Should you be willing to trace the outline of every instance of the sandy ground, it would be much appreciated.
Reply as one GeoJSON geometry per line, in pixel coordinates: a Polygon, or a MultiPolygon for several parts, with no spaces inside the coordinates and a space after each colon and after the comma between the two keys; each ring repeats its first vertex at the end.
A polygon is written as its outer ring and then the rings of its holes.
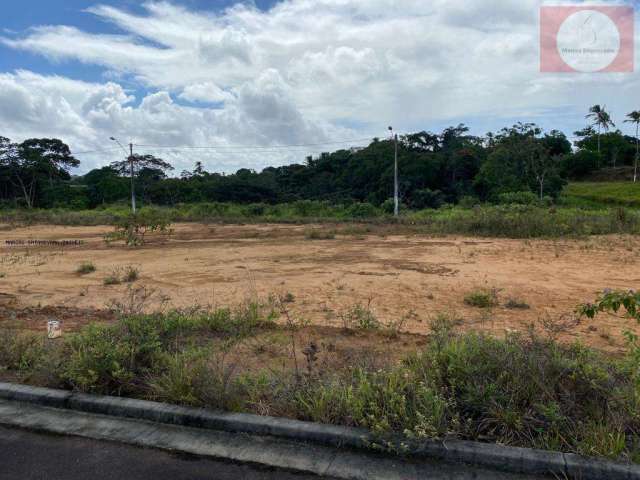
{"type": "Polygon", "coordinates": [[[383,324],[403,319],[403,331],[416,334],[428,333],[430,319],[442,312],[458,319],[464,329],[489,330],[499,334],[509,330],[525,331],[528,324],[568,324],[563,340],[579,340],[607,351],[623,348],[623,330],[640,331],[632,320],[606,315],[574,324],[570,317],[578,304],[593,300],[603,288],[631,289],[640,287],[640,238],[612,236],[573,240],[521,240],[405,235],[356,227],[315,226],[252,225],[238,226],[179,224],[169,238],[151,238],[146,246],[133,249],[120,245],[106,245],[102,237],[111,227],[78,227],[38,226],[14,229],[0,228],[0,321],[37,329],[50,318],[60,317],[71,329],[89,321],[109,318],[104,309],[113,302],[125,301],[128,285],[104,286],[104,278],[115,269],[135,266],[141,272],[136,287],[144,286],[155,294],[147,302],[148,309],[234,304],[248,297],[292,294],[295,300],[290,305],[292,315],[320,326],[341,326],[344,313],[357,303],[369,304],[383,324]],[[497,288],[500,305],[489,310],[465,306],[464,295],[477,288],[497,288]],[[6,240],[83,240],[81,246],[8,246],[6,240]],[[339,229],[334,240],[307,240],[304,233],[311,227],[322,230],[339,229]],[[75,272],[79,263],[93,261],[98,271],[82,277],[75,272]],[[511,310],[504,305],[511,298],[528,303],[530,310],[511,310]]]}

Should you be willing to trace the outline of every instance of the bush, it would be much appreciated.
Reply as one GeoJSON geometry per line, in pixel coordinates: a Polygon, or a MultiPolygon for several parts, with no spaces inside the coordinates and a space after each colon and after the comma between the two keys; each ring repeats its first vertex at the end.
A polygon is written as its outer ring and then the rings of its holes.
{"type": "Polygon", "coordinates": [[[152,370],[155,362],[161,351],[160,333],[152,322],[148,322],[144,317],[124,318],[113,326],[95,325],[88,326],[79,334],[72,336],[69,343],[70,355],[65,367],[64,377],[74,388],[84,392],[91,392],[109,395],[118,395],[135,393],[140,383],[152,370]]]}
{"type": "Polygon", "coordinates": [[[481,308],[488,308],[496,306],[498,304],[497,291],[494,289],[479,289],[471,292],[466,295],[464,299],[464,303],[470,306],[481,308]]]}
{"type": "Polygon", "coordinates": [[[124,241],[126,245],[133,246],[139,246],[145,244],[145,236],[149,233],[170,233],[170,222],[168,217],[165,212],[159,209],[142,209],[139,213],[129,215],[116,221],[115,224],[115,231],[105,236],[105,242],[124,241]]]}
{"type": "Polygon", "coordinates": [[[520,205],[533,205],[538,203],[539,199],[537,195],[532,192],[528,191],[524,191],[520,192],[511,192],[503,193],[498,196],[499,203],[507,205],[511,204],[520,205]]]}
{"type": "Polygon", "coordinates": [[[427,188],[425,189],[417,190],[412,193],[409,203],[410,208],[415,209],[420,209],[429,208],[436,209],[441,207],[445,202],[445,198],[442,192],[438,190],[433,191],[427,188]]]}
{"type": "Polygon", "coordinates": [[[346,215],[353,218],[373,218],[379,215],[379,213],[375,206],[369,203],[356,203],[347,208],[346,215]]]}
{"type": "Polygon", "coordinates": [[[370,301],[365,305],[358,303],[354,305],[341,315],[343,325],[346,330],[356,329],[363,330],[376,330],[380,328],[381,324],[371,307],[371,301],[370,301]]]}
{"type": "Polygon", "coordinates": [[[91,262],[82,262],[84,263],[80,264],[76,270],[76,273],[80,275],[86,275],[92,273],[96,271],[96,269],[95,265],[91,262]]]}

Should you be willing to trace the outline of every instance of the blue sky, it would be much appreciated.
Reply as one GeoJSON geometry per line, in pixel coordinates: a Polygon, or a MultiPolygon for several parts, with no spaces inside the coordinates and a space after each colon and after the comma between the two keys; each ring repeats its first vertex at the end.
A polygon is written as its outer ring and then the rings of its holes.
{"type": "Polygon", "coordinates": [[[57,136],[71,145],[74,151],[106,150],[81,156],[83,171],[109,163],[114,157],[110,135],[141,145],[150,153],[161,153],[182,169],[199,159],[211,170],[230,172],[242,167],[257,168],[300,161],[306,156],[384,135],[389,123],[399,131],[437,130],[465,122],[475,134],[483,134],[521,120],[537,122],[545,129],[559,128],[569,134],[585,125],[585,111],[595,103],[607,105],[620,127],[627,111],[640,108],[640,84],[637,73],[548,74],[538,71],[539,0],[492,2],[477,0],[300,0],[237,2],[229,0],[151,0],[147,1],[25,0],[4,3],[0,29],[0,134],[18,140],[33,136],[57,136]],[[182,149],[193,146],[216,146],[211,150],[182,149]]]}

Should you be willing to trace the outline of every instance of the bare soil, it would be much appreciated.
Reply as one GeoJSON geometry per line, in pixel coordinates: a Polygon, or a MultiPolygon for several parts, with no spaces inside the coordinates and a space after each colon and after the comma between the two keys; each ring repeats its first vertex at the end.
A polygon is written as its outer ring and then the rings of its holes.
{"type": "Polygon", "coordinates": [[[416,336],[429,333],[429,321],[441,312],[458,319],[462,329],[484,330],[499,334],[509,331],[526,331],[529,325],[565,325],[562,340],[579,341],[614,353],[624,347],[623,330],[640,331],[638,325],[630,319],[604,315],[592,321],[574,319],[573,312],[578,304],[591,301],[605,288],[631,289],[640,287],[640,237],[614,236],[553,240],[521,240],[413,235],[380,227],[319,225],[313,226],[263,225],[224,225],[178,224],[171,236],[152,237],[144,247],[132,248],[102,241],[110,226],[85,227],[38,226],[0,230],[0,326],[44,331],[47,319],[61,319],[67,332],[93,321],[110,321],[114,316],[106,310],[114,302],[126,302],[128,284],[104,286],[104,280],[112,271],[134,266],[141,272],[135,286],[143,286],[153,293],[145,305],[147,309],[234,305],[250,296],[292,295],[291,313],[318,328],[342,327],[344,314],[357,303],[369,304],[382,324],[401,323],[403,331],[416,336]],[[496,289],[500,305],[488,310],[465,305],[464,295],[477,288],[496,289]],[[6,240],[83,240],[81,246],[9,246],[6,240]],[[310,229],[336,231],[335,240],[308,240],[304,233],[310,229]],[[76,273],[77,266],[90,260],[98,270],[86,276],[76,273]],[[528,304],[529,309],[509,309],[506,305],[510,298],[528,304]]]}

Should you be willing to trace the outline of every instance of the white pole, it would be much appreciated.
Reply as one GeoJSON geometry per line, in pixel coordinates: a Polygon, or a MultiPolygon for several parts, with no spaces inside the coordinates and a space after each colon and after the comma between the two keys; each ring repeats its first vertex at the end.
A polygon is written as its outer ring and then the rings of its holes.
{"type": "Polygon", "coordinates": [[[394,158],[394,214],[397,218],[399,215],[399,196],[398,173],[398,136],[396,133],[394,136],[395,151],[394,158]]]}

